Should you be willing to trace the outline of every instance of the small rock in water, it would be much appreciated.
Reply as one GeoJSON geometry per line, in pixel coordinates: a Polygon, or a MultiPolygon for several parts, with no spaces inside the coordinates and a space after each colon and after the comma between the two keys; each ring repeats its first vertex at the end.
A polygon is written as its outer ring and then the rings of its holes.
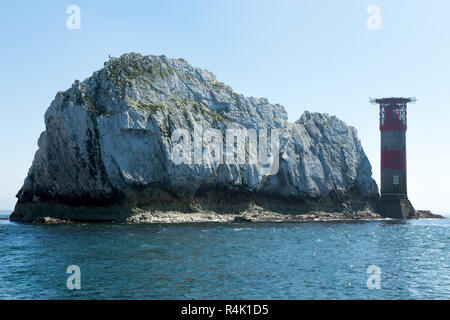
{"type": "Polygon", "coordinates": [[[413,215],[410,216],[409,219],[444,219],[446,218],[442,216],[437,214],[433,214],[431,211],[427,210],[416,210],[413,215]]]}
{"type": "Polygon", "coordinates": [[[70,221],[69,220],[57,219],[49,217],[44,217],[37,219],[32,223],[36,224],[55,224],[70,223],[70,221]]]}

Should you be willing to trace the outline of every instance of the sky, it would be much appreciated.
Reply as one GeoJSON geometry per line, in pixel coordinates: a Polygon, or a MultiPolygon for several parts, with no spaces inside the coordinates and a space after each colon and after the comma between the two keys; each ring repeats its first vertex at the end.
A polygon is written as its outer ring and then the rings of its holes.
{"type": "Polygon", "coordinates": [[[16,201],[15,195],[22,185],[32,162],[40,133],[45,130],[44,114],[57,92],[69,88],[75,79],[83,80],[102,67],[109,55],[117,57],[126,52],[163,55],[173,58],[183,58],[193,65],[212,71],[220,81],[229,85],[237,92],[248,96],[267,97],[270,102],[284,105],[291,121],[297,120],[304,111],[324,112],[338,117],[356,128],[373,168],[373,177],[379,184],[380,166],[380,134],[378,124],[378,108],[369,103],[369,97],[414,96],[419,100],[408,107],[407,153],[408,159],[408,195],[416,209],[430,209],[437,213],[450,213],[448,181],[450,177],[447,163],[450,156],[450,112],[448,106],[450,99],[450,0],[399,0],[393,1],[338,0],[268,1],[264,0],[114,1],[8,1],[0,0],[0,111],[0,209],[13,209],[16,201]],[[71,14],[65,11],[71,4],[80,7],[80,29],[69,29],[66,23],[71,14]],[[379,8],[378,29],[368,28],[367,21],[373,18],[372,4],[379,8]]]}

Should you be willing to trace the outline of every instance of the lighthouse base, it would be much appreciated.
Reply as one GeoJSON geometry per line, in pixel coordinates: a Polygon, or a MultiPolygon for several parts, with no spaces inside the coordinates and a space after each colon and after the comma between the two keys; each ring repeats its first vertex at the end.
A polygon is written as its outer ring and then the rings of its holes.
{"type": "Polygon", "coordinates": [[[386,217],[396,219],[406,219],[414,216],[415,210],[408,198],[404,195],[382,195],[379,204],[379,208],[380,214],[386,217]]]}

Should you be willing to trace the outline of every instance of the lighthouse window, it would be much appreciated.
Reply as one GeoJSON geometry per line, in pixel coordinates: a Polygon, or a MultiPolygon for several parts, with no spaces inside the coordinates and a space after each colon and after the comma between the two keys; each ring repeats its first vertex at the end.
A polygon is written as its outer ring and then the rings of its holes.
{"type": "Polygon", "coordinates": [[[380,108],[380,121],[381,125],[384,125],[385,119],[385,108],[386,107],[382,106],[380,108]]]}
{"type": "Polygon", "coordinates": [[[393,183],[394,185],[398,185],[399,183],[399,176],[395,175],[393,177],[393,183]]]}
{"type": "Polygon", "coordinates": [[[403,121],[404,124],[406,124],[406,107],[402,106],[399,107],[395,108],[394,108],[392,112],[393,118],[395,120],[399,120],[403,121]]]}
{"type": "Polygon", "coordinates": [[[394,165],[397,165],[398,161],[397,159],[394,159],[393,163],[394,161],[394,165]]]}

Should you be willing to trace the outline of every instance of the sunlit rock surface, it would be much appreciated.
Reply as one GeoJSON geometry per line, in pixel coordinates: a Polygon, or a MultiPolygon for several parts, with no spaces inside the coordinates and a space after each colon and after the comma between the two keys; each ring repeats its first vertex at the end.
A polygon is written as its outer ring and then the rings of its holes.
{"type": "Polygon", "coordinates": [[[284,106],[269,103],[265,98],[246,97],[233,91],[230,87],[218,81],[213,73],[192,66],[182,59],[170,59],[164,56],[146,56],[130,53],[106,62],[104,67],[82,82],[76,81],[70,89],[58,93],[45,114],[46,129],[39,138],[39,147],[23,186],[17,195],[18,201],[11,220],[32,221],[44,217],[77,220],[126,220],[138,213],[152,215],[157,211],[174,210],[185,213],[207,212],[239,214],[253,205],[278,213],[300,214],[323,211],[352,214],[362,210],[370,211],[374,200],[379,196],[377,186],[372,177],[371,166],[358,139],[356,130],[335,117],[325,114],[305,112],[295,123],[288,123],[284,106]],[[224,136],[227,129],[237,128],[279,130],[280,149],[277,158],[279,168],[274,175],[268,175],[261,163],[175,164],[171,156],[173,146],[172,135],[177,129],[188,129],[191,133],[198,124],[205,130],[209,128],[220,129],[224,136]]]}

